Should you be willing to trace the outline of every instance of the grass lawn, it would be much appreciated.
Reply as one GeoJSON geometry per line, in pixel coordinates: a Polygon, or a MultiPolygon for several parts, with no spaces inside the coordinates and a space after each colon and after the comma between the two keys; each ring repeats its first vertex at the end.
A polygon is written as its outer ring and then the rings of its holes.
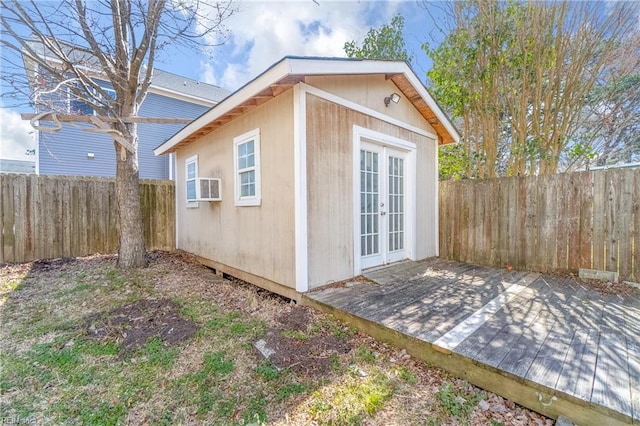
{"type": "Polygon", "coordinates": [[[0,416],[3,423],[22,422],[65,424],[221,424],[425,424],[553,424],[549,420],[409,357],[404,351],[388,347],[329,317],[247,284],[221,279],[186,254],[153,252],[147,269],[131,271],[117,270],[113,255],[0,266],[0,416]],[[268,349],[268,358],[255,348],[257,344],[268,349]]]}

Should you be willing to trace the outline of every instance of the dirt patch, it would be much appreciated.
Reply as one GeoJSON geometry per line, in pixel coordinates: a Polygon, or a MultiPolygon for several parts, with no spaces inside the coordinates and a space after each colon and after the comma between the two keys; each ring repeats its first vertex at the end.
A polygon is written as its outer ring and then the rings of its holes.
{"type": "Polygon", "coordinates": [[[64,266],[69,264],[73,264],[76,262],[76,258],[62,257],[64,258],[51,259],[47,259],[37,260],[31,263],[31,270],[33,273],[37,272],[41,272],[53,270],[57,270],[64,266]]]}
{"type": "MultiPolygon", "coordinates": [[[[296,373],[314,378],[323,376],[329,373],[334,366],[339,356],[347,354],[354,348],[354,339],[347,335],[337,337],[328,330],[323,329],[317,325],[315,315],[309,308],[296,305],[287,313],[278,318],[279,326],[272,329],[262,338],[265,347],[272,352],[268,357],[269,361],[279,368],[288,369],[296,373]]],[[[256,351],[261,358],[265,355],[257,350],[256,351]]]]}
{"type": "Polygon", "coordinates": [[[151,339],[155,337],[160,338],[165,345],[172,346],[192,338],[200,327],[194,322],[184,318],[180,314],[180,307],[168,299],[143,299],[135,303],[111,311],[105,314],[94,315],[86,320],[84,328],[88,338],[100,341],[114,341],[122,343],[121,354],[128,354],[143,346],[151,339]]]}

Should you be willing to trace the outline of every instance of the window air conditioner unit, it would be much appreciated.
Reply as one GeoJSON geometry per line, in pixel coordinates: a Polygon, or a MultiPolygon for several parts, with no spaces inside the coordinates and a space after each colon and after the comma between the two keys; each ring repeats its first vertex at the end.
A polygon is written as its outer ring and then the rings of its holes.
{"type": "Polygon", "coordinates": [[[196,201],[221,201],[221,180],[218,178],[197,178],[196,192],[196,201]]]}

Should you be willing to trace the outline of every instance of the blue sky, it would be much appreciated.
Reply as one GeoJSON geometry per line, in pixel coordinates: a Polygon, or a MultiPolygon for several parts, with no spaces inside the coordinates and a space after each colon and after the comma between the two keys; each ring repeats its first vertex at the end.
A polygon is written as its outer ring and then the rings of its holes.
{"type": "MultiPolygon", "coordinates": [[[[425,41],[442,38],[421,2],[413,1],[335,1],[317,0],[318,4],[311,0],[291,1],[256,1],[245,0],[237,4],[239,11],[225,23],[230,35],[225,44],[205,52],[185,51],[181,48],[164,51],[156,61],[155,67],[190,78],[217,85],[232,91],[237,89],[285,55],[316,56],[344,56],[343,43],[352,40],[362,41],[369,29],[389,22],[394,15],[399,13],[405,17],[405,37],[408,52],[414,57],[412,66],[422,80],[432,63],[420,47],[425,41]]],[[[2,138],[0,149],[0,158],[33,159],[24,155],[25,150],[34,147],[32,128],[19,118],[18,112],[29,112],[25,107],[18,109],[0,104],[0,131],[2,138]]],[[[430,12],[439,14],[442,3],[430,2],[430,12]]]]}
{"type": "MultiPolygon", "coordinates": [[[[209,55],[175,51],[169,52],[156,62],[157,67],[232,90],[236,89],[286,55],[315,56],[344,56],[343,43],[352,40],[362,41],[369,29],[389,22],[394,15],[399,13],[405,17],[405,37],[408,49],[415,59],[412,65],[422,79],[431,62],[421,48],[422,43],[429,37],[438,35],[431,24],[430,17],[418,1],[330,1],[318,0],[318,5],[311,0],[293,1],[245,1],[239,3],[239,12],[225,23],[231,34],[225,45],[213,49],[209,55]]],[[[438,3],[433,3],[432,11],[439,12],[438,3]]]]}

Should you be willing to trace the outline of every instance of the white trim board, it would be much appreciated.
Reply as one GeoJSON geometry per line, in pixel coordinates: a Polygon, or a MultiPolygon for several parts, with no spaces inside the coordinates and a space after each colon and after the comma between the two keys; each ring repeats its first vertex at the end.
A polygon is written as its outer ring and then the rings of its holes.
{"type": "Polygon", "coordinates": [[[416,260],[417,242],[415,235],[416,231],[417,200],[416,187],[417,171],[416,167],[417,148],[415,143],[359,126],[353,124],[353,160],[352,164],[353,182],[353,262],[354,276],[360,275],[362,271],[361,262],[360,227],[360,154],[361,144],[364,138],[366,143],[377,144],[406,152],[407,156],[406,184],[405,185],[407,201],[407,226],[405,234],[406,254],[407,259],[416,260]]]}
{"type": "Polygon", "coordinates": [[[309,282],[308,271],[308,193],[307,182],[306,117],[306,91],[299,85],[294,85],[293,91],[294,163],[294,211],[295,257],[295,283],[296,291],[302,293],[308,291],[309,282]]]}
{"type": "Polygon", "coordinates": [[[152,84],[149,87],[148,93],[152,93],[166,97],[187,102],[194,104],[197,104],[202,106],[211,107],[215,106],[218,103],[215,101],[183,93],[152,84]]]}

